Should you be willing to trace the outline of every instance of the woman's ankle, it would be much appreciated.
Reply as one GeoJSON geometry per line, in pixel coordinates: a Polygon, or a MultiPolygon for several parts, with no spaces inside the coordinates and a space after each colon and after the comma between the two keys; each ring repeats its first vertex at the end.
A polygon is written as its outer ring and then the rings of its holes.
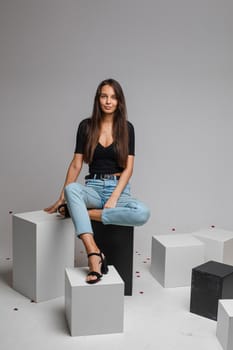
{"type": "Polygon", "coordinates": [[[90,219],[94,221],[102,222],[102,209],[89,209],[88,212],[90,219]]]}

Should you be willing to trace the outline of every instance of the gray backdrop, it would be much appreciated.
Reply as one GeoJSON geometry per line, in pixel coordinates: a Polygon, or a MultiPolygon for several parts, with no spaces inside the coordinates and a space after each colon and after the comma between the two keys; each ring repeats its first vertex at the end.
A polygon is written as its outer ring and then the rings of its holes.
{"type": "Polygon", "coordinates": [[[233,139],[232,135],[233,125],[233,39],[233,2],[228,0],[12,0],[0,0],[0,105],[1,117],[0,140],[1,177],[0,186],[0,257],[11,255],[11,212],[21,212],[38,210],[53,203],[57,198],[64,180],[67,167],[73,155],[76,129],[80,120],[90,115],[95,91],[99,81],[112,76],[122,84],[127,100],[129,120],[134,124],[136,131],[136,159],[134,175],[132,180],[133,194],[147,203],[152,211],[151,219],[146,225],[136,230],[136,248],[149,249],[152,234],[172,232],[174,226],[177,232],[186,232],[213,225],[233,230],[233,170],[232,161],[233,139]]]}

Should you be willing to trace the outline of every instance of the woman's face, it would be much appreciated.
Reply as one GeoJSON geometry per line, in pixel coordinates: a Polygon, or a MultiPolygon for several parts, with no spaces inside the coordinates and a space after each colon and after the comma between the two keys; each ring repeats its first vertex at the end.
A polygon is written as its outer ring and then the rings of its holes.
{"type": "Polygon", "coordinates": [[[99,96],[100,107],[103,113],[107,115],[110,115],[114,113],[117,107],[118,103],[118,101],[116,97],[114,89],[109,85],[104,85],[101,89],[100,98],[99,96]]]}

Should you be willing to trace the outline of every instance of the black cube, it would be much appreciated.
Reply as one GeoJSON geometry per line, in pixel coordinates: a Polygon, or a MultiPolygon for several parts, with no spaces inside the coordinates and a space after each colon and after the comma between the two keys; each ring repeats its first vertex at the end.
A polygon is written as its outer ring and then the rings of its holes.
{"type": "Polygon", "coordinates": [[[100,222],[92,221],[92,225],[94,233],[94,237],[97,244],[100,249],[106,257],[108,265],[113,265],[117,270],[119,274],[123,280],[125,284],[125,295],[132,295],[133,279],[133,264],[134,242],[134,227],[130,226],[112,225],[104,225],[100,222]]]}
{"type": "Polygon", "coordinates": [[[210,261],[192,269],[191,294],[190,308],[190,312],[200,315],[213,320],[217,320],[218,302],[219,299],[233,299],[233,266],[213,261],[210,261]]]}

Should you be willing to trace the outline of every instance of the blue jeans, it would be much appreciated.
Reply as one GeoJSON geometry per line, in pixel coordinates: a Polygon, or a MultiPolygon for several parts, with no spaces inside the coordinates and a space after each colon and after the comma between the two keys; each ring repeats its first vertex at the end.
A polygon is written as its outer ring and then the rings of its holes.
{"type": "Polygon", "coordinates": [[[103,208],[106,202],[109,198],[117,185],[117,180],[109,180],[89,179],[85,181],[85,186],[75,182],[68,185],[65,189],[65,195],[68,207],[75,229],[77,236],[79,236],[84,233],[93,233],[93,231],[88,213],[88,209],[102,209],[102,223],[106,225],[109,224],[113,224],[127,226],[139,226],[144,224],[149,219],[150,213],[148,208],[141,202],[136,199],[131,197],[130,192],[130,186],[128,183],[118,200],[115,208],[103,208]]]}

